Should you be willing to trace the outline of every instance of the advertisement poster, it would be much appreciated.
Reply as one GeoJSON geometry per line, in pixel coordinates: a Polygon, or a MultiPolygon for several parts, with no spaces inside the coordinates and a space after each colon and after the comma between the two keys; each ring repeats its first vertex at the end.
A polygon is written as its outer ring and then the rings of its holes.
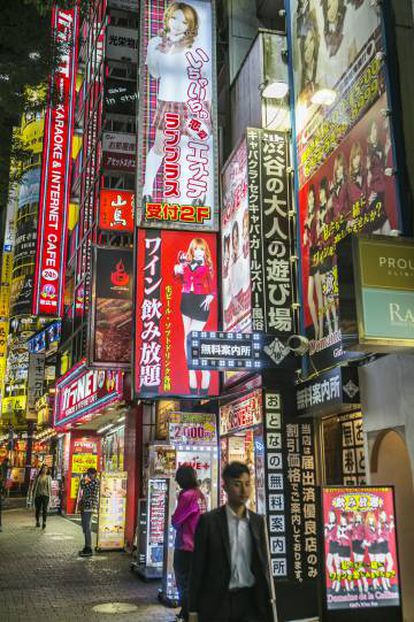
{"type": "Polygon", "coordinates": [[[295,134],[298,163],[298,196],[302,253],[302,280],[304,320],[313,364],[318,370],[329,368],[343,359],[342,335],[339,326],[339,310],[336,246],[347,234],[360,232],[388,234],[399,228],[399,211],[396,172],[392,145],[393,137],[390,117],[383,112],[390,108],[386,90],[385,48],[381,28],[381,6],[368,1],[348,2],[309,1],[295,0],[289,7],[290,40],[292,45],[295,86],[295,134]]]}
{"type": "Polygon", "coordinates": [[[400,606],[400,592],[396,537],[394,520],[395,512],[392,487],[340,488],[323,487],[322,493],[326,587],[326,602],[328,610],[350,610],[400,606]]]}
{"type": "Polygon", "coordinates": [[[217,291],[217,254],[215,234],[200,234],[200,238],[194,233],[163,230],[139,229],[136,273],[137,279],[135,310],[136,333],[135,346],[135,394],[140,397],[184,396],[193,395],[218,395],[218,372],[187,370],[187,337],[192,331],[217,330],[218,316],[217,291]]]}
{"type": "Polygon", "coordinates": [[[222,271],[223,329],[227,332],[236,330],[240,332],[251,332],[251,290],[250,267],[249,218],[247,158],[247,142],[243,140],[226,166],[223,173],[223,205],[221,214],[222,264],[222,271]]]}
{"type": "Polygon", "coordinates": [[[218,206],[216,176],[216,121],[214,109],[215,95],[215,24],[213,3],[209,0],[190,0],[185,3],[177,3],[166,0],[151,0],[141,4],[140,90],[138,165],[138,190],[137,194],[138,222],[141,226],[216,231],[218,227],[218,206]]]}
{"type": "Polygon", "coordinates": [[[299,204],[306,207],[301,212],[300,222],[302,245],[302,272],[306,331],[311,343],[310,352],[318,366],[327,367],[330,360],[339,360],[343,355],[341,333],[339,327],[338,281],[336,250],[337,245],[347,234],[360,232],[375,233],[386,233],[398,227],[398,204],[395,180],[391,174],[395,167],[392,154],[389,121],[381,112],[387,104],[384,94],[364,117],[353,128],[326,161],[299,191],[299,204]]]}
{"type": "Polygon", "coordinates": [[[151,445],[150,448],[149,463],[151,476],[156,477],[167,477],[174,476],[176,471],[176,451],[175,447],[167,445],[151,445]]]}
{"type": "Polygon", "coordinates": [[[293,45],[293,65],[294,69],[297,131],[301,131],[318,108],[312,101],[312,97],[321,89],[333,89],[339,86],[341,91],[349,80],[349,75],[344,77],[344,72],[348,67],[350,76],[355,74],[362,51],[368,41],[380,27],[380,7],[368,0],[354,0],[347,2],[340,0],[331,3],[327,0],[291,0],[290,5],[290,16],[291,38],[293,45]]]}
{"type": "Polygon", "coordinates": [[[148,520],[147,543],[147,553],[146,555],[147,565],[162,568],[163,564],[164,546],[164,533],[166,517],[169,483],[167,479],[156,479],[150,478],[148,486],[148,520]]]}
{"type": "Polygon", "coordinates": [[[97,546],[98,550],[103,550],[124,549],[125,539],[126,505],[127,483],[127,472],[109,473],[105,472],[100,475],[100,489],[99,504],[97,546]]]}
{"type": "Polygon", "coordinates": [[[95,251],[96,269],[94,306],[95,304],[95,320],[93,362],[111,364],[115,366],[131,364],[132,348],[132,294],[133,272],[133,256],[132,249],[106,248],[97,247],[95,251]]]}
{"type": "Polygon", "coordinates": [[[99,217],[99,226],[101,230],[133,233],[134,227],[134,193],[126,190],[116,190],[102,189],[100,194],[99,217]]]}
{"type": "Polygon", "coordinates": [[[49,99],[46,113],[39,204],[38,236],[37,243],[37,256],[34,285],[33,310],[34,315],[54,315],[59,317],[62,313],[67,230],[67,218],[70,188],[71,156],[72,156],[71,143],[74,118],[78,23],[78,9],[63,10],[55,7],[52,14],[52,31],[59,55],[57,66],[51,76],[49,88],[49,99]]]}
{"type": "Polygon", "coordinates": [[[215,445],[217,441],[217,437],[215,415],[210,415],[202,414],[198,415],[194,413],[187,415],[183,413],[180,418],[179,422],[169,422],[169,442],[175,445],[197,445],[210,444],[215,445]]]}

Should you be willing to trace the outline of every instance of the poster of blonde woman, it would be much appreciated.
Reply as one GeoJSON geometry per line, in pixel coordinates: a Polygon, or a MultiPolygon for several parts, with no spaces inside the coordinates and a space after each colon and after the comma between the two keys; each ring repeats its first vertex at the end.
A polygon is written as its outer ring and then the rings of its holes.
{"type": "Polygon", "coordinates": [[[214,101],[215,79],[215,61],[213,39],[215,29],[213,3],[209,0],[191,0],[187,2],[172,2],[168,0],[151,0],[142,4],[141,21],[141,50],[139,124],[138,169],[138,224],[145,226],[208,230],[217,229],[217,191],[214,174],[216,150],[214,101]]]}

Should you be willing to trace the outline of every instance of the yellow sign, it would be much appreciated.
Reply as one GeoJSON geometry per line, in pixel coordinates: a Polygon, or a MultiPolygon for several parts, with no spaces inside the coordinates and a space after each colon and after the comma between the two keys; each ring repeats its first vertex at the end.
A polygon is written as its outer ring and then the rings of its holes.
{"type": "Polygon", "coordinates": [[[42,152],[43,144],[44,122],[44,118],[39,120],[35,120],[27,124],[21,131],[22,142],[23,142],[25,147],[34,153],[34,154],[42,152]]]}
{"type": "Polygon", "coordinates": [[[4,397],[2,401],[2,411],[3,415],[8,415],[12,416],[15,410],[25,411],[26,407],[26,403],[27,395],[19,396],[4,397]]]}
{"type": "Polygon", "coordinates": [[[4,360],[6,359],[7,349],[7,343],[8,327],[9,325],[8,320],[0,320],[0,363],[4,360]]]}
{"type": "Polygon", "coordinates": [[[120,472],[116,473],[102,473],[101,478],[98,524],[98,532],[97,545],[98,549],[122,549],[124,545],[126,513],[127,477],[127,472],[120,472]]]}
{"type": "Polygon", "coordinates": [[[78,494],[79,487],[80,481],[80,476],[76,476],[71,478],[70,491],[70,498],[72,499],[76,499],[78,494]]]}
{"type": "Polygon", "coordinates": [[[88,453],[82,454],[73,454],[72,459],[72,473],[78,473],[82,474],[86,472],[88,468],[93,468],[97,469],[98,461],[98,457],[96,454],[88,453]]]}

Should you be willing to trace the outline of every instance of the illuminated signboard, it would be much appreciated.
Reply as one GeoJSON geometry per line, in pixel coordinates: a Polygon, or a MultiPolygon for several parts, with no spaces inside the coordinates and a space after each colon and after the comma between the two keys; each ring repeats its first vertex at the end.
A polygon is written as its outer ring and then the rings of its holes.
{"type": "Polygon", "coordinates": [[[102,141],[103,153],[103,168],[111,170],[119,170],[127,172],[135,172],[136,164],[136,138],[135,134],[104,132],[102,141]]]}
{"type": "Polygon", "coordinates": [[[108,248],[96,247],[95,252],[95,277],[93,303],[94,313],[94,328],[92,332],[91,347],[91,359],[96,363],[115,366],[130,366],[132,353],[132,327],[133,317],[132,306],[133,254],[132,249],[108,248]]]}
{"type": "Polygon", "coordinates": [[[231,433],[238,430],[249,428],[262,422],[262,392],[259,390],[250,393],[245,396],[220,407],[220,412],[219,423],[221,436],[231,433]]]}
{"type": "MultiPolygon", "coordinates": [[[[324,554],[325,568],[326,606],[328,610],[356,610],[400,606],[400,585],[396,536],[394,494],[392,487],[322,487],[322,505],[324,529],[324,554]],[[340,565],[333,561],[339,557],[340,565]]],[[[389,619],[396,619],[390,615],[389,619]]]]}
{"type": "Polygon", "coordinates": [[[122,232],[133,232],[134,214],[134,193],[126,190],[116,190],[102,189],[100,194],[99,217],[99,226],[102,230],[122,232]]]}
{"type": "Polygon", "coordinates": [[[151,0],[141,4],[141,49],[139,123],[137,216],[140,226],[215,231],[218,227],[217,217],[218,205],[216,175],[217,147],[216,143],[215,86],[215,55],[214,48],[215,18],[213,4],[210,0],[190,0],[182,5],[164,0],[151,0]],[[187,27],[185,32],[179,30],[178,22],[182,13],[187,27]]]}
{"type": "Polygon", "coordinates": [[[127,472],[107,473],[105,472],[100,475],[100,486],[97,545],[98,550],[124,549],[125,539],[126,505],[127,483],[127,472]]]}
{"type": "Polygon", "coordinates": [[[140,229],[138,233],[136,274],[137,278],[135,309],[136,334],[135,345],[135,392],[137,396],[157,397],[178,395],[217,395],[218,385],[218,373],[206,371],[198,372],[187,369],[187,337],[192,330],[217,330],[217,284],[216,234],[198,234],[165,230],[140,229]]]}
{"type": "Polygon", "coordinates": [[[123,391],[123,377],[122,372],[102,369],[88,369],[83,360],[72,369],[56,383],[56,389],[54,415],[55,426],[61,426],[74,421],[85,415],[90,415],[115,401],[122,399],[123,391]]]}
{"type": "Polygon", "coordinates": [[[295,112],[294,134],[297,156],[297,182],[302,264],[303,318],[313,363],[316,369],[327,369],[340,362],[344,356],[340,317],[336,250],[338,243],[351,233],[363,232],[388,234],[399,227],[399,209],[394,154],[391,118],[383,113],[391,107],[387,91],[386,51],[381,26],[383,6],[368,1],[308,2],[294,0],[287,4],[293,72],[295,112]]]}
{"type": "Polygon", "coordinates": [[[52,26],[54,39],[59,52],[58,66],[51,75],[49,91],[49,101],[46,114],[39,207],[37,251],[33,303],[33,313],[37,315],[53,315],[58,316],[62,314],[66,245],[68,203],[69,202],[72,134],[74,117],[78,22],[78,9],[65,10],[55,7],[52,13],[52,26]]]}

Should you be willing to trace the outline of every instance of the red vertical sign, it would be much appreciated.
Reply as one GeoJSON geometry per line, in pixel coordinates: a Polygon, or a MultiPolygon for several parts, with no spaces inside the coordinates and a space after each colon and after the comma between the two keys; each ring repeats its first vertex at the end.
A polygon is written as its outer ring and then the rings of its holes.
{"type": "Polygon", "coordinates": [[[64,10],[55,7],[52,14],[52,28],[53,36],[58,52],[57,65],[51,76],[49,88],[49,100],[46,113],[42,165],[42,174],[40,191],[36,267],[34,281],[33,313],[37,315],[47,315],[60,316],[62,311],[66,244],[67,211],[69,202],[70,182],[71,149],[74,112],[77,51],[78,9],[64,10]]]}

